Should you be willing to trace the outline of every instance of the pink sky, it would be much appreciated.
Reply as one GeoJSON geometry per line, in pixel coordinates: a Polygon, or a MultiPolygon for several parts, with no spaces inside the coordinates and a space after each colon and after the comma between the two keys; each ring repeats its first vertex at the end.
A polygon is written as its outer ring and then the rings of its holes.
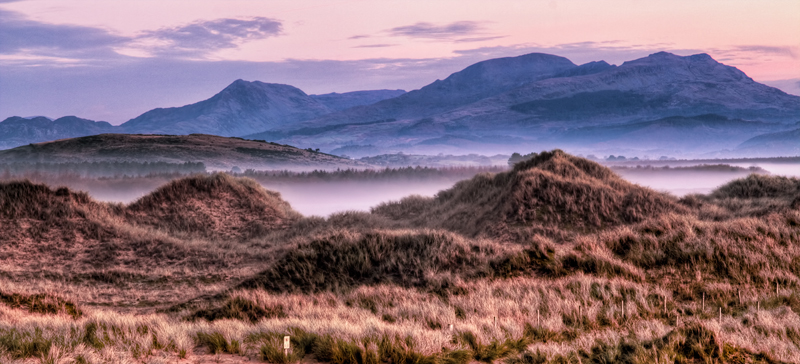
{"type": "MultiPolygon", "coordinates": [[[[0,81],[10,76],[16,82],[34,66],[47,71],[56,79],[67,72],[60,69],[103,66],[107,73],[112,67],[130,67],[133,62],[150,62],[155,67],[162,62],[231,62],[266,63],[283,67],[280,72],[242,73],[230,72],[232,77],[294,84],[309,93],[342,92],[368,87],[414,89],[458,70],[475,60],[537,51],[562,55],[579,64],[598,59],[618,63],[663,50],[683,55],[706,52],[722,63],[737,67],[759,82],[774,82],[790,93],[800,79],[800,0],[655,1],[635,0],[589,1],[373,1],[240,1],[179,1],[35,0],[0,2],[4,16],[28,27],[5,36],[20,44],[12,49],[0,43],[0,81]],[[300,66],[291,74],[293,62],[361,61],[387,59],[359,68],[363,82],[326,77],[324,82],[315,82],[311,73],[300,66]],[[246,21],[257,20],[264,28],[214,40],[179,35],[193,25],[206,25],[221,20],[246,21]],[[71,27],[79,39],[90,32],[97,40],[97,46],[86,41],[69,48],[36,43],[26,44],[26,30],[39,26],[59,33],[59,27],[71,27]],[[373,76],[388,67],[417,68],[420,77],[373,76]],[[184,46],[185,52],[173,51],[184,46]],[[424,67],[432,65],[427,74],[424,67]]],[[[195,84],[185,84],[193,90],[163,101],[164,105],[141,106],[119,113],[110,105],[93,105],[95,112],[88,106],[74,110],[103,115],[114,123],[136,116],[132,113],[158,106],[178,106],[192,98],[218,91],[211,90],[231,81],[221,79],[198,91],[195,84]]],[[[35,112],[0,101],[0,118],[12,112],[35,112]]]]}

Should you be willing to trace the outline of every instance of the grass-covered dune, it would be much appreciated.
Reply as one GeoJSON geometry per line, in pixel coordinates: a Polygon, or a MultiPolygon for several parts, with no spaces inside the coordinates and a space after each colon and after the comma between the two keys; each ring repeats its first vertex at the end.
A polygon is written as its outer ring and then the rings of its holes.
{"type": "Polygon", "coordinates": [[[472,362],[543,363],[800,363],[800,180],[756,174],[724,185],[708,195],[690,195],[680,199],[627,182],[599,164],[557,151],[539,153],[506,172],[478,175],[430,198],[415,196],[376,206],[371,213],[347,212],[324,218],[300,216],[276,193],[264,190],[251,180],[219,174],[178,179],[128,205],[96,202],[84,193],[24,181],[0,183],[0,362],[63,362],[68,363],[260,361],[279,363],[310,361],[340,364],[405,363],[455,364],[472,362]],[[286,357],[282,348],[283,335],[291,336],[292,351],[286,357]]]}

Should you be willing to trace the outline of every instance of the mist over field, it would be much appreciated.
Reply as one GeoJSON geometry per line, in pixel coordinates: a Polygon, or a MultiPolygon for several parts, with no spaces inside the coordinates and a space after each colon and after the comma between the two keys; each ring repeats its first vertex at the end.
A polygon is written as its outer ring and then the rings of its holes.
{"type": "MultiPolygon", "coordinates": [[[[269,176],[284,173],[298,174],[303,172],[266,171],[258,175],[250,175],[264,188],[277,192],[297,211],[307,216],[319,216],[326,217],[334,213],[348,211],[368,211],[381,203],[398,200],[413,195],[432,197],[440,191],[450,188],[457,182],[477,174],[504,171],[508,167],[500,166],[479,168],[473,167],[454,166],[440,168],[446,170],[459,167],[460,173],[425,173],[391,176],[386,172],[381,178],[365,178],[357,176],[343,176],[335,179],[313,178],[282,178],[269,176]]],[[[708,161],[694,164],[690,161],[662,162],[653,166],[642,160],[638,167],[631,165],[611,165],[612,170],[628,181],[679,197],[691,194],[705,194],[733,180],[746,177],[752,173],[779,176],[800,177],[800,163],[729,162],[722,160],[725,164],[708,166],[708,161]]],[[[91,178],[67,174],[21,173],[0,176],[0,180],[28,179],[54,186],[65,186],[78,191],[85,191],[99,201],[129,204],[181,175],[150,175],[91,178]]],[[[382,169],[367,169],[381,175],[382,169]]],[[[435,167],[423,167],[434,172],[435,167]]]]}

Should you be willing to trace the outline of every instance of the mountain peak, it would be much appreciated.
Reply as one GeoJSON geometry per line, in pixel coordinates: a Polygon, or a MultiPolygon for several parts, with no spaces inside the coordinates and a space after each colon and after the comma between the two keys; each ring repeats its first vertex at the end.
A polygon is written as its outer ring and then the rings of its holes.
{"type": "Polygon", "coordinates": [[[705,63],[717,65],[722,65],[712,57],[706,53],[702,53],[686,56],[682,56],[664,51],[651,54],[646,57],[630,61],[625,62],[622,64],[630,64],[638,62],[675,63],[705,63]]]}
{"type": "Polygon", "coordinates": [[[210,98],[196,103],[176,108],[156,109],[147,112],[123,124],[124,130],[130,133],[160,133],[183,134],[199,133],[226,136],[241,136],[270,129],[276,126],[313,118],[331,112],[329,109],[296,87],[289,85],[237,79],[221,91],[210,98]]]}

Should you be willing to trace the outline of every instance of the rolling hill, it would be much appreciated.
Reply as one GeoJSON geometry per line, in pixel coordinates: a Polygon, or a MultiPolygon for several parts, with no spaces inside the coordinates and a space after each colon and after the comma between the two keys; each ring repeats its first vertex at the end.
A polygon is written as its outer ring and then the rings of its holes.
{"type": "Polygon", "coordinates": [[[98,135],[33,144],[0,151],[0,161],[7,163],[20,162],[47,163],[114,162],[166,162],[171,163],[202,162],[212,170],[229,170],[233,167],[260,169],[301,169],[351,167],[362,166],[357,162],[331,155],[280,144],[208,135],[195,134],[178,136],[165,135],[101,134],[98,135]]]}
{"type": "Polygon", "coordinates": [[[735,148],[741,153],[758,157],[791,156],[800,156],[800,128],[792,130],[765,134],[756,136],[743,142],[735,148]]]}
{"type": "Polygon", "coordinates": [[[371,213],[347,212],[324,218],[299,216],[278,194],[265,190],[253,181],[221,174],[199,175],[173,181],[130,204],[99,203],[84,193],[23,181],[0,181],[0,252],[4,268],[0,280],[0,347],[2,358],[27,361],[56,357],[92,362],[113,351],[114,361],[158,361],[298,362],[305,360],[336,364],[508,362],[512,364],[585,362],[590,363],[716,362],[791,363],[800,358],[800,300],[797,295],[800,253],[800,181],[795,178],[754,175],[730,182],[707,195],[690,195],[680,199],[629,183],[597,163],[556,150],[537,154],[502,173],[477,175],[429,198],[411,197],[375,208],[371,213]],[[291,354],[283,353],[283,337],[290,336],[291,354]]]}

